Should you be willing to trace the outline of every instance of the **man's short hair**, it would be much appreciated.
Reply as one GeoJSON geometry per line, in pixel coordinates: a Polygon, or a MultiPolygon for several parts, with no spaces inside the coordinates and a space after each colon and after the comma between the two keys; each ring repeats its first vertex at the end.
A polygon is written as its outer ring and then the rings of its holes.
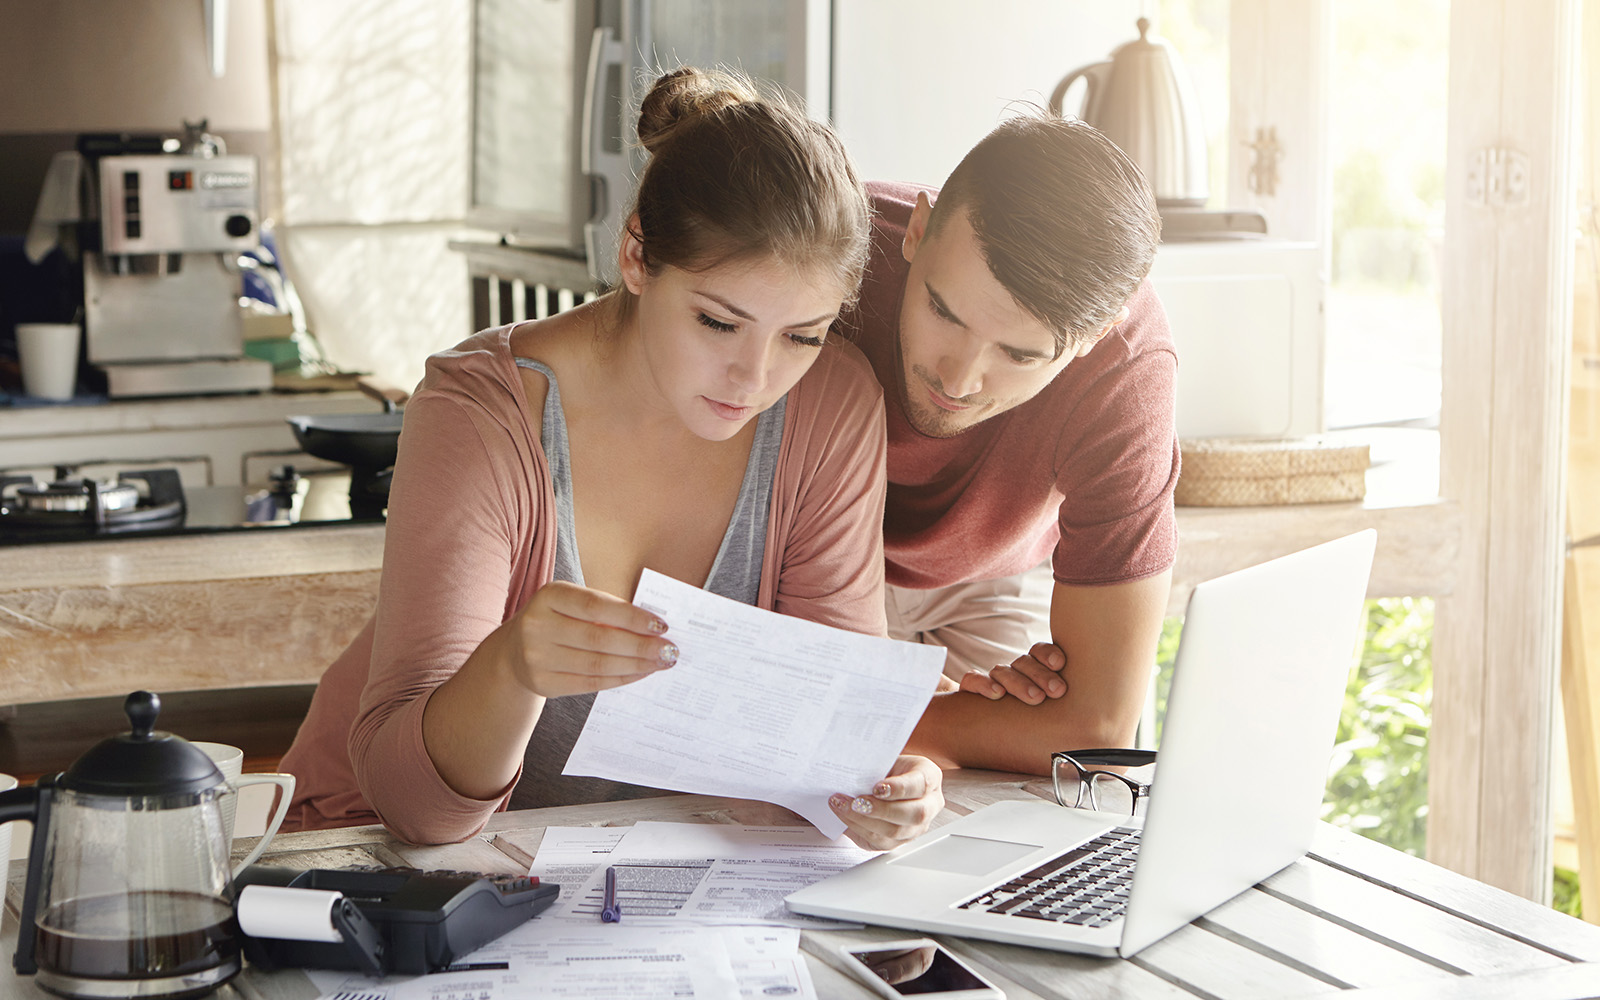
{"type": "Polygon", "coordinates": [[[1055,333],[1057,355],[1089,338],[1112,319],[1148,274],[1160,236],[1160,222],[1152,192],[1137,165],[1105,135],[1082,121],[1055,117],[1040,111],[1012,117],[985,137],[960,162],[940,192],[929,223],[929,233],[936,232],[958,207],[965,210],[989,269],[1014,299],[1055,333]]]}

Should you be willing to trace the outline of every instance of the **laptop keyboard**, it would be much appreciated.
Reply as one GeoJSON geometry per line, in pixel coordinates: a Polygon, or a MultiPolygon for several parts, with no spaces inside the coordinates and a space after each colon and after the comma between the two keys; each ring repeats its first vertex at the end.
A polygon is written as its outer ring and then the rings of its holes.
{"type": "Polygon", "coordinates": [[[961,904],[961,908],[1101,928],[1124,915],[1139,845],[1140,830],[1117,827],[997,887],[961,904]]]}

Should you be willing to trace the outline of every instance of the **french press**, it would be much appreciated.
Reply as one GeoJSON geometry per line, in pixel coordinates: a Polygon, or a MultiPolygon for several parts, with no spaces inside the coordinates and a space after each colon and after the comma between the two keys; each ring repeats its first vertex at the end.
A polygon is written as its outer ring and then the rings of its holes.
{"type": "Polygon", "coordinates": [[[66,772],[40,779],[34,786],[0,793],[0,822],[27,819],[34,823],[14,966],[19,974],[35,974],[38,985],[58,995],[85,1000],[188,997],[208,993],[240,971],[240,952],[221,799],[233,793],[209,756],[183,739],[154,729],[161,702],[154,693],[139,691],[128,696],[124,705],[132,731],[104,739],[81,756],[66,772]]]}

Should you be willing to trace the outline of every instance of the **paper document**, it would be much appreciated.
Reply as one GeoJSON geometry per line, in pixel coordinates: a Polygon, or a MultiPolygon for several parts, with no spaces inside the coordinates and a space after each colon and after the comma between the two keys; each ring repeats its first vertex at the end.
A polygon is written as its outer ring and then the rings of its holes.
{"type": "MultiPolygon", "coordinates": [[[[379,980],[344,973],[310,972],[310,978],[328,1000],[539,1000],[543,998],[590,998],[608,1000],[626,997],[727,998],[743,993],[731,952],[738,950],[753,982],[768,981],[774,974],[795,976],[793,960],[785,965],[781,942],[764,950],[753,943],[747,929],[691,927],[675,928],[628,928],[610,926],[582,929],[566,928],[530,941],[509,943],[502,938],[467,956],[450,971],[412,977],[391,977],[379,980]]],[[[809,978],[793,984],[799,996],[812,991],[809,978]]]]}
{"type": "MultiPolygon", "coordinates": [[[[863,862],[881,853],[859,847],[848,841],[830,841],[813,829],[795,826],[756,826],[715,823],[695,823],[643,820],[622,829],[623,835],[612,849],[634,861],[666,857],[703,856],[717,860],[740,860],[770,862],[823,861],[842,870],[863,862]]],[[[545,857],[542,846],[538,857],[545,857]]]]}
{"type": "Polygon", "coordinates": [[[663,617],[680,652],[676,666],[634,683],[600,692],[562,773],[630,782],[656,788],[769,801],[793,810],[830,838],[839,838],[845,827],[826,804],[831,793],[866,794],[889,770],[933,694],[946,657],[943,648],[858,634],[742,604],[645,570],[633,603],[663,617]]]}
{"type": "Polygon", "coordinates": [[[610,853],[630,828],[626,827],[551,827],[546,829],[529,872],[543,882],[556,884],[560,887],[557,899],[545,912],[545,917],[566,913],[598,870],[602,872],[610,853]]]}
{"type": "Polygon", "coordinates": [[[617,872],[617,898],[627,925],[727,924],[835,928],[851,925],[788,912],[782,897],[875,855],[848,842],[830,842],[814,829],[643,821],[630,828],[547,828],[529,874],[562,884],[560,897],[542,916],[509,933],[509,940],[531,940],[550,932],[549,924],[593,925],[599,922],[605,869],[613,865],[617,872]]]}
{"type": "Polygon", "coordinates": [[[630,827],[552,827],[545,829],[530,874],[563,879],[561,898],[541,915],[463,957],[448,972],[376,980],[345,972],[306,970],[325,1000],[538,1000],[544,998],[678,997],[785,997],[815,1000],[815,989],[799,947],[799,926],[851,926],[785,913],[779,892],[792,883],[794,888],[865,860],[876,852],[828,841],[813,829],[645,821],[630,827]],[[623,924],[602,924],[598,915],[598,881],[607,865],[619,865],[619,897],[624,903],[623,924]]]}

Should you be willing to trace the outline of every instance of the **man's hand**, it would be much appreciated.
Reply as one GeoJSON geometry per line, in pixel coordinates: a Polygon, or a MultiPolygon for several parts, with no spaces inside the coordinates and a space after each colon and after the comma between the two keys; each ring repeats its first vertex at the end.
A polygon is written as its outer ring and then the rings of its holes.
{"type": "Polygon", "coordinates": [[[1038,705],[1047,698],[1058,699],[1066,695],[1067,685],[1060,675],[1066,666],[1066,654],[1054,643],[1040,642],[1008,665],[997,666],[986,675],[978,670],[969,671],[960,679],[959,690],[979,694],[992,700],[999,700],[1008,694],[1030,705],[1038,705]]]}

